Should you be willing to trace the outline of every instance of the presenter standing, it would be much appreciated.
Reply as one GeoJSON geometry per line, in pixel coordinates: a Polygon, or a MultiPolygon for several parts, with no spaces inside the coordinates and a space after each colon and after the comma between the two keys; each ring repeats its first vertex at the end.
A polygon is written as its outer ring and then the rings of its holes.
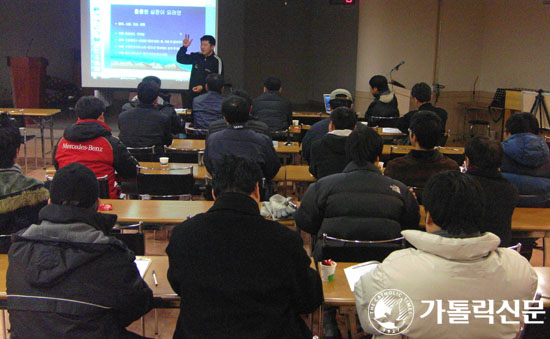
{"type": "Polygon", "coordinates": [[[214,73],[223,75],[222,59],[216,55],[214,51],[216,41],[214,37],[210,35],[204,35],[201,39],[201,51],[199,54],[198,52],[187,54],[187,49],[191,44],[193,39],[189,40],[189,34],[186,34],[183,41],[183,45],[179,50],[177,54],[177,62],[183,64],[191,64],[192,68],[186,104],[187,108],[192,108],[192,104],[193,98],[206,92],[205,84],[207,75],[214,73]]]}

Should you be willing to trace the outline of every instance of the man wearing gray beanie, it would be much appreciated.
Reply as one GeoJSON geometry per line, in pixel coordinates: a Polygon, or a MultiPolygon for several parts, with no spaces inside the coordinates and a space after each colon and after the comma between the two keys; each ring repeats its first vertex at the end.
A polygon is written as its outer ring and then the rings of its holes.
{"type": "Polygon", "coordinates": [[[9,253],[9,265],[7,276],[8,309],[10,316],[12,336],[20,338],[63,337],[131,338],[139,336],[126,330],[127,326],[148,312],[152,306],[152,291],[141,278],[134,262],[135,256],[122,242],[108,235],[117,220],[116,215],[98,213],[99,201],[99,187],[95,174],[87,167],[79,163],[72,163],[58,170],[51,184],[49,204],[40,211],[38,225],[34,224],[14,235],[9,253]]]}

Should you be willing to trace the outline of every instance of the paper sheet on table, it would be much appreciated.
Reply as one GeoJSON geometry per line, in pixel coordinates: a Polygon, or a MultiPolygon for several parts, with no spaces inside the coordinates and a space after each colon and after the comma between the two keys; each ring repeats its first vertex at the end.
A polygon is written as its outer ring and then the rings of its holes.
{"type": "Polygon", "coordinates": [[[382,133],[395,134],[400,134],[402,133],[399,129],[395,128],[383,127],[382,129],[382,133]]]}
{"type": "Polygon", "coordinates": [[[137,267],[141,277],[143,278],[147,270],[151,263],[151,259],[145,258],[136,258],[135,261],[134,261],[137,267]]]}
{"type": "Polygon", "coordinates": [[[377,267],[378,261],[370,261],[362,263],[343,269],[345,274],[350,288],[353,293],[355,284],[359,280],[361,276],[377,267]]]}

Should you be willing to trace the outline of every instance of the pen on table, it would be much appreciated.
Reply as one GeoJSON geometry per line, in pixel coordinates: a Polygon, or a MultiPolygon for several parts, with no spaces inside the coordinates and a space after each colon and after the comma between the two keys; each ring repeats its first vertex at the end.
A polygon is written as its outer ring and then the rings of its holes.
{"type": "Polygon", "coordinates": [[[155,286],[158,286],[158,282],[156,274],[156,273],[153,269],[152,274],[154,281],[155,286]]]}

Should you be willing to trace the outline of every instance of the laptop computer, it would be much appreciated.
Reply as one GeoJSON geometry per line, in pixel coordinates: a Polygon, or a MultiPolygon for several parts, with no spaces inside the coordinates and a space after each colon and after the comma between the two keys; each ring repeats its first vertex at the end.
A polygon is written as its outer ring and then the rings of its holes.
{"type": "Polygon", "coordinates": [[[325,110],[327,114],[329,114],[331,113],[331,109],[329,104],[330,98],[330,94],[323,94],[323,101],[325,106],[325,110]]]}

